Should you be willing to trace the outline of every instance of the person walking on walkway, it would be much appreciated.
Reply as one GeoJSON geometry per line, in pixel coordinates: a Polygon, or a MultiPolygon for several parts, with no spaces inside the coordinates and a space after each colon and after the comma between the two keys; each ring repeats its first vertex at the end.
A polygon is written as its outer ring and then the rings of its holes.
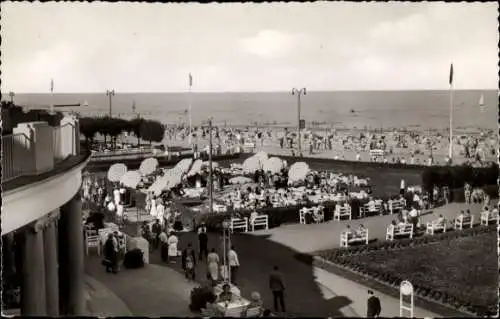
{"type": "Polygon", "coordinates": [[[237,253],[236,252],[234,246],[231,246],[231,248],[228,253],[228,257],[229,265],[230,269],[231,281],[235,286],[236,284],[236,279],[237,269],[238,269],[240,265],[237,253]]]}
{"type": "Polygon", "coordinates": [[[199,250],[199,261],[202,261],[203,258],[207,259],[208,253],[208,241],[207,230],[204,223],[202,223],[199,228],[198,230],[199,250]]]}
{"type": "Polygon", "coordinates": [[[153,249],[157,249],[158,248],[160,243],[159,236],[160,235],[162,231],[162,227],[159,219],[156,219],[155,225],[154,223],[152,227],[153,239],[153,249]]]}
{"type": "Polygon", "coordinates": [[[106,267],[106,272],[112,272],[116,274],[117,273],[118,255],[118,244],[115,237],[111,232],[109,235],[108,233],[108,238],[105,243],[103,251],[104,255],[103,265],[106,267]]]}
{"type": "Polygon", "coordinates": [[[216,252],[215,248],[212,248],[210,253],[208,254],[207,259],[207,271],[209,279],[213,282],[217,282],[219,279],[219,266],[220,260],[218,255],[216,252]]]}
{"type": "Polygon", "coordinates": [[[282,312],[286,312],[284,298],[285,285],[284,280],[284,276],[279,270],[278,266],[274,266],[273,270],[270,275],[269,280],[269,285],[273,295],[274,303],[274,310],[279,313],[278,302],[282,312]]]}
{"type": "Polygon", "coordinates": [[[378,297],[374,296],[373,291],[369,290],[368,289],[368,293],[369,297],[367,301],[367,317],[370,318],[379,317],[381,312],[381,305],[380,300],[378,297]]]}
{"type": "Polygon", "coordinates": [[[186,249],[182,252],[182,267],[185,273],[185,277],[194,281],[196,276],[195,275],[195,264],[196,260],[195,253],[190,242],[188,245],[186,249]]]}

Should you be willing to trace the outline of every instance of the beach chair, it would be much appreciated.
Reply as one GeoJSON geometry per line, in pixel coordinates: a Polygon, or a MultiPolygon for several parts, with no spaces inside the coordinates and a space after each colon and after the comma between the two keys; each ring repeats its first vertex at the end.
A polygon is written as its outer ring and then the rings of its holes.
{"type": "Polygon", "coordinates": [[[89,249],[94,248],[97,250],[97,253],[100,257],[101,253],[101,241],[97,231],[91,230],[86,230],[85,235],[85,247],[86,255],[90,254],[89,253],[89,249]]]}

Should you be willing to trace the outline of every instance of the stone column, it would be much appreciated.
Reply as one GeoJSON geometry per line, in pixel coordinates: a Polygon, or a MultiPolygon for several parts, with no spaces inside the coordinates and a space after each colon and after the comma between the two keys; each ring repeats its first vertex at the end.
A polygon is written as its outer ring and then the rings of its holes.
{"type": "Polygon", "coordinates": [[[24,241],[22,249],[22,273],[21,302],[21,316],[46,316],[46,297],[44,249],[43,234],[43,229],[40,224],[35,223],[34,225],[28,225],[24,230],[24,241]]]}
{"type": "Polygon", "coordinates": [[[59,216],[59,210],[57,209],[48,216],[45,226],[44,233],[45,263],[46,298],[47,316],[59,316],[59,289],[58,266],[58,259],[57,252],[58,248],[57,237],[57,223],[59,216]]]}
{"type": "Polygon", "coordinates": [[[60,260],[60,266],[66,268],[59,273],[63,276],[59,280],[64,282],[64,291],[60,292],[66,295],[63,302],[66,315],[83,315],[85,310],[84,287],[84,247],[83,234],[82,205],[79,191],[70,201],[61,207],[61,216],[60,223],[63,228],[60,234],[60,240],[64,241],[64,244],[60,245],[60,249],[66,250],[62,255],[67,260],[60,260]]]}

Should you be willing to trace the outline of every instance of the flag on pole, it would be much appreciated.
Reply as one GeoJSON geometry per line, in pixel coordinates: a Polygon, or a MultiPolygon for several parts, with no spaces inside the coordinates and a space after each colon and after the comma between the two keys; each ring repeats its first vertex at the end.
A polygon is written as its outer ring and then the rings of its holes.
{"type": "Polygon", "coordinates": [[[191,73],[189,73],[189,86],[192,87],[193,81],[193,79],[191,73]]]}
{"type": "Polygon", "coordinates": [[[449,80],[449,84],[452,85],[453,81],[453,64],[451,64],[450,69],[449,80]]]}
{"type": "Polygon", "coordinates": [[[51,83],[50,88],[51,93],[53,93],[54,87],[54,81],[55,80],[51,79],[51,83]]]}

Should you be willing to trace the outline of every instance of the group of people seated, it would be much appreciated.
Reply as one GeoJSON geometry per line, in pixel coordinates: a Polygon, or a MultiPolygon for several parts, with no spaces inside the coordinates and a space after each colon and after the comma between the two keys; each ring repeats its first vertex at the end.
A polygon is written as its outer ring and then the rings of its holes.
{"type": "MultiPolygon", "coordinates": [[[[209,297],[205,307],[202,310],[202,314],[211,317],[224,316],[224,309],[228,307],[229,304],[238,300],[242,297],[231,291],[231,286],[227,283],[222,285],[222,290],[218,295],[215,287],[209,297]],[[222,306],[218,305],[222,304],[222,306]]],[[[255,311],[254,316],[259,317],[263,316],[266,317],[270,315],[270,311],[263,308],[263,302],[261,296],[258,292],[252,292],[250,299],[248,304],[241,309],[241,315],[245,316],[249,310],[254,309],[255,311]]]]}
{"type": "Polygon", "coordinates": [[[359,224],[357,228],[354,230],[351,229],[350,225],[347,225],[345,230],[343,232],[347,234],[348,236],[348,238],[357,238],[364,237],[366,233],[367,228],[362,224],[359,224]]]}

